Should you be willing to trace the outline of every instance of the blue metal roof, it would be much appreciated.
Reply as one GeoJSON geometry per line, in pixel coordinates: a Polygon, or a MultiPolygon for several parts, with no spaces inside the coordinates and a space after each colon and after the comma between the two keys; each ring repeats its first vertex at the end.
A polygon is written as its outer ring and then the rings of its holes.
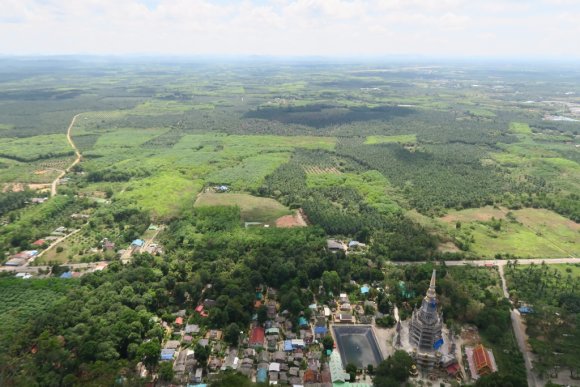
{"type": "Polygon", "coordinates": [[[308,325],[308,321],[303,317],[300,317],[299,320],[299,325],[302,326],[306,326],[308,325]]]}
{"type": "Polygon", "coordinates": [[[140,239],[137,239],[135,240],[130,244],[133,245],[141,247],[146,243],[144,241],[140,239]]]}
{"type": "Polygon", "coordinates": [[[60,276],[60,278],[68,279],[72,278],[72,272],[69,271],[69,272],[62,273],[60,276]]]}
{"type": "Polygon", "coordinates": [[[292,343],[291,340],[285,340],[284,343],[284,351],[292,351],[293,349],[292,343]]]}
{"type": "Polygon", "coordinates": [[[162,349],[161,352],[160,359],[163,360],[172,360],[174,356],[175,350],[173,349],[162,349]]]}
{"type": "Polygon", "coordinates": [[[267,370],[264,368],[259,368],[257,372],[256,379],[256,380],[258,383],[262,383],[266,382],[267,378],[267,370]]]}
{"type": "Polygon", "coordinates": [[[364,286],[363,286],[359,289],[362,291],[360,292],[364,294],[368,293],[370,289],[368,288],[370,287],[364,286]]]}
{"type": "Polygon", "coordinates": [[[315,330],[315,334],[326,334],[327,332],[327,331],[326,327],[317,327],[319,326],[315,327],[314,332],[315,330]]]}

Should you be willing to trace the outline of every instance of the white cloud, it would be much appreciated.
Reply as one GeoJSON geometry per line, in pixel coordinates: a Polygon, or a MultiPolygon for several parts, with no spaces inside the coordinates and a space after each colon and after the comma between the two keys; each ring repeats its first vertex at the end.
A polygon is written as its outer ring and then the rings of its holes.
{"type": "Polygon", "coordinates": [[[534,55],[539,50],[549,55],[563,52],[571,44],[560,41],[563,35],[579,29],[573,25],[577,19],[567,15],[574,6],[566,0],[272,0],[213,1],[207,0],[158,0],[156,7],[149,7],[140,0],[0,0],[0,53],[119,53],[227,54],[320,55],[386,55],[390,54],[461,55],[534,55]]]}

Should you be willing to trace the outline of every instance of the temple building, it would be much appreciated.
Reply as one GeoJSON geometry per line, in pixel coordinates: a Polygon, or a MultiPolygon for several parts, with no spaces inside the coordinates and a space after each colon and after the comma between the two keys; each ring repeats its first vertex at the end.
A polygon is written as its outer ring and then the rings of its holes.
{"type": "Polygon", "coordinates": [[[426,369],[433,368],[441,355],[437,350],[443,345],[442,334],[442,314],[437,308],[437,302],[435,286],[436,278],[436,270],[433,270],[430,285],[425,297],[422,301],[421,307],[413,311],[412,317],[409,328],[409,342],[413,348],[413,356],[420,367],[426,369]]]}
{"type": "Polygon", "coordinates": [[[472,379],[476,380],[480,377],[497,371],[497,365],[493,354],[491,350],[486,348],[482,344],[478,344],[475,348],[470,347],[466,347],[465,351],[469,367],[472,379]]]}

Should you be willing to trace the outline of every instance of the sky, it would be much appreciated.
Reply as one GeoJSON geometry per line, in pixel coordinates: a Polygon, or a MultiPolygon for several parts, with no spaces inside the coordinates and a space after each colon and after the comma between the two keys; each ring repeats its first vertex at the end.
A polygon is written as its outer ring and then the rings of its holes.
{"type": "Polygon", "coordinates": [[[274,56],[379,57],[390,56],[527,58],[568,59],[580,58],[580,0],[241,0],[0,0],[0,55],[70,54],[125,55],[129,54],[201,56],[211,55],[240,56],[253,55],[274,56]]]}

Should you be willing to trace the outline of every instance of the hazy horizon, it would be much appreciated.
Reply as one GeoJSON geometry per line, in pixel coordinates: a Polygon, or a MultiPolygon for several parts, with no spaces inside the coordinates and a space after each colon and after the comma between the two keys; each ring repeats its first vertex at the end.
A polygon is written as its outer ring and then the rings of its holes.
{"type": "Polygon", "coordinates": [[[475,0],[247,0],[243,1],[171,0],[90,0],[80,3],[67,0],[1,0],[3,13],[0,17],[0,35],[11,38],[0,40],[0,55],[57,55],[219,57],[263,57],[363,59],[399,58],[464,60],[471,59],[553,61],[574,61],[580,59],[574,36],[580,35],[580,2],[572,0],[491,0],[487,1],[475,0]]]}

